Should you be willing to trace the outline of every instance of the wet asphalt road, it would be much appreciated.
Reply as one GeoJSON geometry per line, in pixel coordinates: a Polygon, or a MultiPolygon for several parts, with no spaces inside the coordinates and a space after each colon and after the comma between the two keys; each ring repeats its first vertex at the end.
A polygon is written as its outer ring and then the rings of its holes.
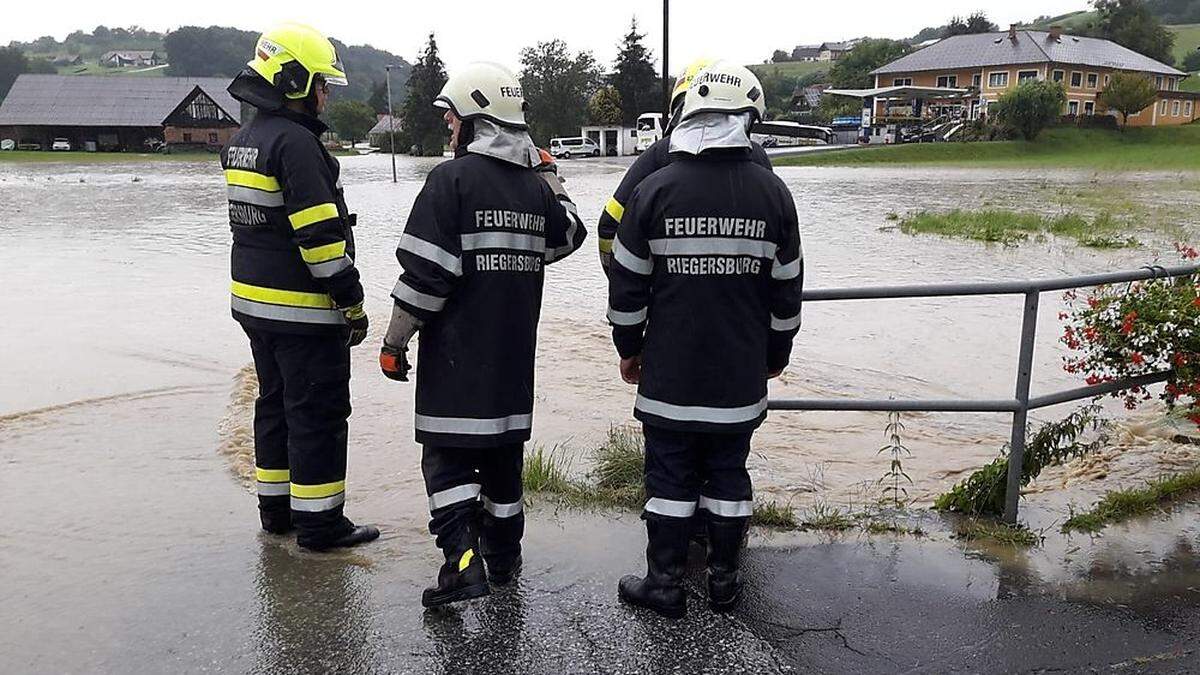
{"type": "MultiPolygon", "coordinates": [[[[1042,582],[1021,567],[967,551],[951,541],[888,538],[752,535],[745,571],[751,585],[744,607],[732,616],[714,616],[694,591],[687,620],[671,622],[618,605],[615,580],[639,567],[644,534],[632,514],[580,514],[531,499],[526,570],[516,586],[453,611],[423,612],[418,595],[435,571],[438,556],[401,499],[379,494],[349,501],[348,514],[380,523],[385,537],[356,551],[323,555],[303,553],[290,541],[256,533],[254,497],[231,478],[226,462],[212,452],[215,422],[223,414],[220,389],[193,388],[142,394],[143,423],[115,422],[105,411],[122,402],[99,401],[0,422],[0,489],[8,514],[24,513],[0,533],[0,673],[325,672],[568,673],[885,672],[1192,672],[1200,661],[1195,545],[1186,542],[1155,570],[1093,569],[1095,580],[1066,584],[1042,582]],[[127,451],[130,433],[160,452],[153,457],[127,451]]],[[[698,566],[692,564],[691,588],[701,589],[698,566]]],[[[352,463],[351,483],[365,480],[352,463]]]]}

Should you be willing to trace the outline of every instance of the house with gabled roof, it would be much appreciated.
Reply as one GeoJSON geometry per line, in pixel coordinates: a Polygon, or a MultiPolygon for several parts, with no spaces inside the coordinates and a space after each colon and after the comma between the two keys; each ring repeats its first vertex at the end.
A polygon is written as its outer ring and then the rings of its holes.
{"type": "Polygon", "coordinates": [[[0,107],[0,139],[14,139],[20,145],[38,145],[47,149],[54,138],[66,138],[74,148],[88,149],[145,151],[148,139],[169,145],[217,149],[225,145],[241,124],[241,105],[226,91],[230,78],[74,76],[23,74],[18,77],[0,107]]]}
{"type": "MultiPolygon", "coordinates": [[[[1007,32],[952,36],[906,55],[873,71],[876,88],[898,86],[909,87],[970,88],[972,96],[933,103],[936,108],[961,107],[960,116],[975,119],[986,114],[989,105],[1015,86],[1028,80],[1047,80],[1062,83],[1068,98],[1063,110],[1063,115],[1084,116],[1108,114],[1098,97],[1116,72],[1138,73],[1153,81],[1159,92],[1154,104],[1130,118],[1130,126],[1160,126],[1186,124],[1200,118],[1200,94],[1181,91],[1180,83],[1189,75],[1184,72],[1105,39],[1068,35],[1058,26],[1046,31],[1025,30],[1014,26],[1007,32]]],[[[876,100],[876,118],[886,117],[888,100],[876,100]]]]}

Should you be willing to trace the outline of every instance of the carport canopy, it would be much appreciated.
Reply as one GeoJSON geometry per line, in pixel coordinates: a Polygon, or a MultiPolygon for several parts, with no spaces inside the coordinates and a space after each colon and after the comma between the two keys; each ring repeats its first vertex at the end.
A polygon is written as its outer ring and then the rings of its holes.
{"type": "Polygon", "coordinates": [[[881,99],[926,100],[968,97],[974,93],[969,89],[938,87],[903,86],[890,86],[877,88],[861,89],[828,89],[823,93],[828,94],[864,99],[872,98],[881,99]]]}

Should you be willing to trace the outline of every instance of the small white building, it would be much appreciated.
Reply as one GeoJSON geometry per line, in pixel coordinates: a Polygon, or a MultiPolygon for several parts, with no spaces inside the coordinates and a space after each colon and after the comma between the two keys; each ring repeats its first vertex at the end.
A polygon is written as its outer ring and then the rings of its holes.
{"type": "Polygon", "coordinates": [[[635,154],[637,139],[637,131],[635,127],[619,125],[612,126],[585,126],[581,128],[581,135],[591,139],[599,145],[601,156],[626,156],[635,154]]]}

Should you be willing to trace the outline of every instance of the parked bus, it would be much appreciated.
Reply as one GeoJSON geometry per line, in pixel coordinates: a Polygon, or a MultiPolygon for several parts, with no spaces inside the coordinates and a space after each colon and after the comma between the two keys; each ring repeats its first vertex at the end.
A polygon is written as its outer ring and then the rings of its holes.
{"type": "Polygon", "coordinates": [[[637,140],[634,152],[639,154],[647,149],[654,143],[663,138],[663,117],[661,113],[651,112],[640,115],[637,120],[637,140]]]}

